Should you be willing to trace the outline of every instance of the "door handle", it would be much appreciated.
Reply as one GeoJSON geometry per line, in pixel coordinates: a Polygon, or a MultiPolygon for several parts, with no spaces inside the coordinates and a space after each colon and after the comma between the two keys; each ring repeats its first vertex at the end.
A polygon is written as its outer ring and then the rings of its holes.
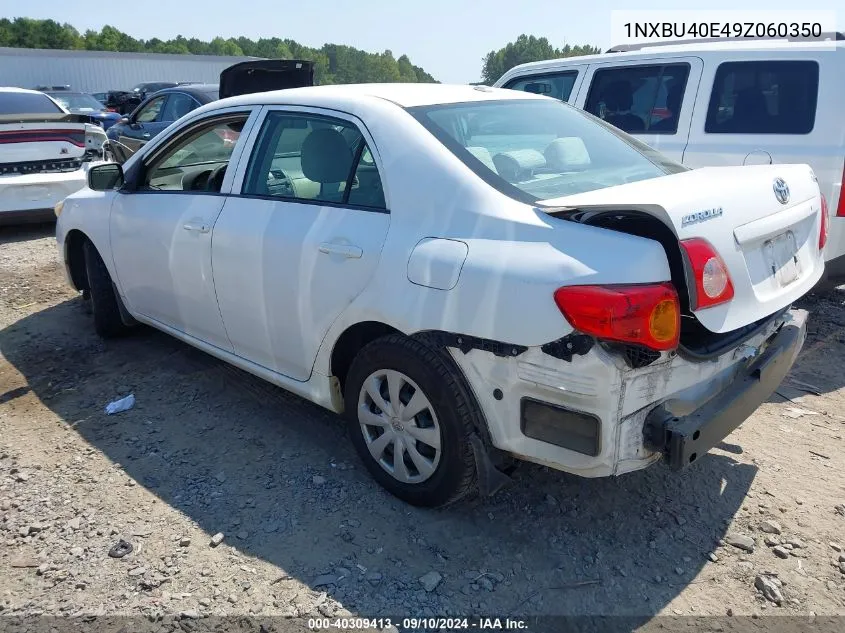
{"type": "Polygon", "coordinates": [[[361,248],[357,246],[344,244],[332,243],[322,243],[319,247],[319,252],[326,254],[337,254],[347,258],[357,259],[362,257],[363,252],[361,248]]]}
{"type": "Polygon", "coordinates": [[[150,137],[150,133],[147,132],[143,134],[144,139],[145,138],[149,138],[150,137]]]}
{"type": "Polygon", "coordinates": [[[196,220],[185,223],[183,226],[184,229],[188,231],[192,231],[200,233],[209,233],[210,228],[204,221],[200,220],[196,220]]]}

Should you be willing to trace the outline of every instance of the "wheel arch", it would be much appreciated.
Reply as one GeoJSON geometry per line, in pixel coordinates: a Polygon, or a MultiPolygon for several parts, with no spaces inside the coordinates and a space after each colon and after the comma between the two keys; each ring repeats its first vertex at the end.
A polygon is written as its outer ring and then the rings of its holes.
{"type": "Polygon", "coordinates": [[[64,255],[69,277],[74,288],[79,291],[89,290],[85,264],[84,243],[92,240],[82,231],[78,229],[72,229],[67,234],[65,238],[65,251],[64,255]]]}
{"type": "Polygon", "coordinates": [[[335,340],[331,350],[329,361],[329,373],[339,381],[342,394],[345,387],[346,378],[353,361],[360,350],[369,343],[379,338],[392,334],[406,335],[395,327],[379,321],[370,320],[355,323],[346,327],[335,340]]]}

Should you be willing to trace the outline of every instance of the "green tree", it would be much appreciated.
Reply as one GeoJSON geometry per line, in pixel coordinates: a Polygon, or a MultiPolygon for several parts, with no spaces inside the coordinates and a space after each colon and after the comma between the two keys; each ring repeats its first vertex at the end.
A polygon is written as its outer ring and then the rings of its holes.
{"type": "Polygon", "coordinates": [[[484,58],[481,75],[483,84],[491,85],[510,69],[520,64],[534,61],[600,53],[600,48],[589,45],[570,46],[568,43],[561,48],[556,48],[544,37],[539,38],[522,34],[517,39],[498,50],[489,52],[484,58]]]}
{"type": "Polygon", "coordinates": [[[156,38],[146,40],[136,39],[112,26],[106,26],[100,31],[88,30],[81,34],[69,24],[60,24],[52,20],[37,20],[26,18],[0,18],[0,46],[31,48],[76,49],[128,52],[139,52],[202,55],[251,56],[265,58],[310,60],[315,64],[315,81],[319,84],[374,82],[435,82],[434,78],[419,67],[412,64],[407,55],[401,55],[397,60],[390,50],[379,53],[371,53],[345,45],[325,44],[320,48],[307,47],[293,40],[276,37],[253,40],[246,37],[230,38],[217,37],[208,42],[195,38],[186,38],[181,35],[166,41],[156,38]]]}

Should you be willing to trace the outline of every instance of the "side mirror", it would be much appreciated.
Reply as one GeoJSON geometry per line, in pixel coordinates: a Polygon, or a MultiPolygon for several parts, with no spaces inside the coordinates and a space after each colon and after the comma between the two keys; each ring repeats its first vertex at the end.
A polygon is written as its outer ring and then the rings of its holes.
{"type": "Polygon", "coordinates": [[[534,82],[526,84],[524,91],[527,92],[541,95],[550,94],[552,90],[551,84],[544,82],[534,82]]]}
{"type": "Polygon", "coordinates": [[[96,191],[108,191],[118,189],[124,185],[124,173],[121,165],[114,163],[108,163],[91,167],[88,171],[87,178],[89,188],[96,191]]]}

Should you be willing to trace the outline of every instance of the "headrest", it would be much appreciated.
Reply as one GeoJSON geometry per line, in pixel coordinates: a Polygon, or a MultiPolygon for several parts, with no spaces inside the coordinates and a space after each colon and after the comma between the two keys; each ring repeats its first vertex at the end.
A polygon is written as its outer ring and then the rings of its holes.
{"type": "Polygon", "coordinates": [[[489,169],[494,172],[496,172],[496,168],[491,153],[487,148],[483,147],[470,146],[466,148],[468,152],[485,165],[489,169]]]}
{"type": "Polygon", "coordinates": [[[524,149],[499,153],[494,156],[493,160],[497,173],[509,182],[518,182],[530,178],[535,170],[546,165],[545,157],[538,151],[531,149],[524,149]]]}
{"type": "Polygon", "coordinates": [[[547,147],[544,152],[544,156],[549,167],[562,171],[587,168],[590,164],[590,158],[586,147],[583,141],[580,137],[563,137],[554,140],[547,147]]]}
{"type": "Polygon", "coordinates": [[[633,103],[633,92],[628,81],[620,80],[611,83],[605,88],[604,95],[605,106],[612,111],[618,111],[629,110],[633,103]]]}
{"type": "Polygon", "coordinates": [[[349,175],[353,158],[351,150],[343,136],[335,130],[330,128],[313,130],[305,139],[301,148],[301,165],[304,176],[310,180],[321,183],[337,183],[346,181],[349,175]]]}

